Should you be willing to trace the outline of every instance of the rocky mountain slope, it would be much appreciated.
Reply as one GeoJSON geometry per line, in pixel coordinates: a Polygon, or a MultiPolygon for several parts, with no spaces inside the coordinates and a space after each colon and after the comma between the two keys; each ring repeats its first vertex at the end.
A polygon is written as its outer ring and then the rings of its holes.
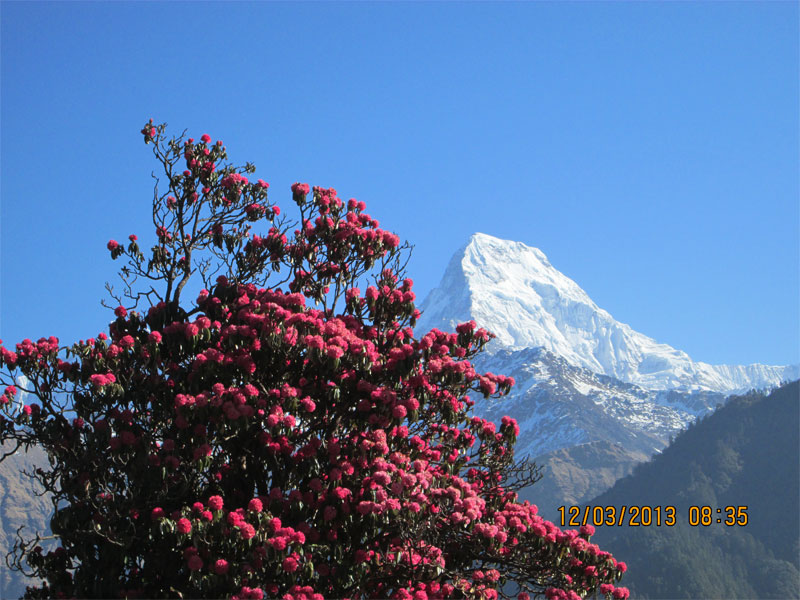
{"type": "Polygon", "coordinates": [[[520,499],[529,501],[539,507],[539,514],[557,524],[560,518],[559,507],[578,506],[587,502],[596,495],[597,490],[605,490],[611,487],[616,481],[632,472],[637,464],[650,459],[648,455],[640,452],[627,450],[619,444],[603,441],[595,441],[564,448],[536,457],[536,463],[541,470],[542,479],[535,485],[520,491],[520,499]]]}
{"type": "Polygon", "coordinates": [[[516,384],[509,397],[493,400],[476,399],[476,413],[498,423],[506,413],[519,421],[520,433],[515,450],[516,456],[532,458],[542,469],[543,479],[521,496],[537,504],[545,517],[555,519],[557,506],[578,504],[606,490],[618,479],[630,473],[636,464],[645,461],[668,445],[671,438],[701,415],[707,414],[725,401],[725,395],[717,392],[654,391],[570,365],[562,358],[542,348],[511,350],[502,348],[475,360],[478,370],[507,374],[515,378],[516,384]]]}
{"type": "Polygon", "coordinates": [[[687,426],[696,416],[707,413],[724,400],[724,394],[716,392],[682,392],[674,390],[661,393],[571,365],[563,358],[543,348],[526,348],[518,350],[502,348],[479,357],[475,362],[478,370],[495,372],[513,376],[517,383],[508,397],[495,400],[477,400],[476,409],[482,416],[498,422],[505,413],[517,419],[521,430],[516,449],[519,456],[536,456],[571,446],[600,440],[621,445],[626,448],[649,456],[667,444],[671,435],[687,426]]]}
{"type": "Polygon", "coordinates": [[[21,574],[6,567],[6,554],[12,549],[17,538],[16,531],[21,526],[25,527],[21,532],[24,538],[31,539],[36,531],[46,534],[49,530],[49,520],[53,508],[49,498],[37,495],[40,490],[36,483],[22,471],[30,472],[47,462],[44,452],[36,448],[31,448],[27,453],[21,450],[0,463],[0,599],[19,598],[24,594],[27,579],[21,574]]]}

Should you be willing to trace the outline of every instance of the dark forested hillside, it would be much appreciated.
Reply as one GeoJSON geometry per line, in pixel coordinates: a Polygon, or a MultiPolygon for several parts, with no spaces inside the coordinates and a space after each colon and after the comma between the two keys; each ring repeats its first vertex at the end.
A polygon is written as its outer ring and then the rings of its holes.
{"type": "Polygon", "coordinates": [[[726,405],[680,434],[662,454],[634,469],[633,474],[618,481],[612,488],[593,500],[590,506],[630,506],[675,506],[676,526],[598,527],[594,540],[628,563],[629,569],[624,580],[635,598],[800,598],[800,450],[800,382],[792,382],[766,395],[757,393],[731,398],[726,405]],[[689,515],[691,506],[711,506],[711,525],[690,525],[689,515]],[[747,525],[725,525],[728,507],[746,507],[747,525]]]}

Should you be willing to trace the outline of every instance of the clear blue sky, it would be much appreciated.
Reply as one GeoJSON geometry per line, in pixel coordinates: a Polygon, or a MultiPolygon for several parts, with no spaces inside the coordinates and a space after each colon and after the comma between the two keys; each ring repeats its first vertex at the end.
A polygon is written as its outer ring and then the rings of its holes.
{"type": "Polygon", "coordinates": [[[135,232],[147,243],[153,240],[149,218],[154,162],[138,131],[147,118],[224,140],[234,162],[254,161],[260,177],[271,183],[271,199],[291,209],[289,185],[296,180],[338,189],[342,197],[366,201],[373,217],[417,246],[409,269],[421,297],[436,285],[452,253],[476,230],[536,246],[617,319],[706,363],[799,362],[798,4],[793,2],[745,3],[167,3],[45,3],[1,2],[1,82],[2,204],[0,337],[7,343],[56,333],[65,342],[97,334],[111,318],[99,303],[119,264],[109,260],[105,242],[135,232]]]}

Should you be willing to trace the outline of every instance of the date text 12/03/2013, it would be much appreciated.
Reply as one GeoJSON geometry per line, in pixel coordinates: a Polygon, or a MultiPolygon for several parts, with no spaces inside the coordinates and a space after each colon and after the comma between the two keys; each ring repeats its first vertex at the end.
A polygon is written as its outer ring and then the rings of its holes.
{"type": "MultiPolygon", "coordinates": [[[[675,526],[679,520],[678,511],[675,506],[624,505],[620,506],[562,506],[558,507],[561,527],[573,527],[586,525],[601,526],[675,526]]],[[[747,506],[726,506],[722,507],[700,506],[689,506],[685,516],[690,526],[710,526],[715,524],[729,526],[746,526],[748,522],[747,506]]]]}

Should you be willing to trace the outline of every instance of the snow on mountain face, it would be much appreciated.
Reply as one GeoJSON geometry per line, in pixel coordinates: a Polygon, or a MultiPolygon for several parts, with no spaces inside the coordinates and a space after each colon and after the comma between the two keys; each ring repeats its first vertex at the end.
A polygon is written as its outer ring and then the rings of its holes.
{"type": "Polygon", "coordinates": [[[504,414],[516,419],[520,428],[520,434],[515,449],[515,457],[536,457],[545,453],[579,444],[600,441],[612,442],[625,448],[648,456],[666,446],[670,435],[684,428],[699,414],[704,414],[725,398],[721,393],[701,399],[692,394],[674,392],[670,402],[666,402],[655,392],[571,365],[565,360],[542,348],[527,348],[516,351],[503,348],[493,353],[485,353],[475,358],[476,370],[507,374],[514,377],[516,383],[509,396],[497,399],[475,398],[475,413],[491,421],[499,422],[504,414]],[[694,407],[686,408],[688,397],[696,403],[694,407]]]}
{"type": "Polygon", "coordinates": [[[472,319],[498,337],[494,343],[509,349],[542,347],[565,359],[568,363],[652,390],[705,390],[733,393],[776,385],[782,381],[800,377],[800,366],[782,367],[756,364],[744,366],[712,365],[693,361],[686,353],[660,343],[615,320],[609,313],[598,307],[578,285],[553,267],[542,252],[519,242],[507,241],[477,232],[452,258],[439,286],[430,293],[421,306],[423,314],[416,331],[426,331],[434,327],[452,331],[457,323],[472,319]]]}

